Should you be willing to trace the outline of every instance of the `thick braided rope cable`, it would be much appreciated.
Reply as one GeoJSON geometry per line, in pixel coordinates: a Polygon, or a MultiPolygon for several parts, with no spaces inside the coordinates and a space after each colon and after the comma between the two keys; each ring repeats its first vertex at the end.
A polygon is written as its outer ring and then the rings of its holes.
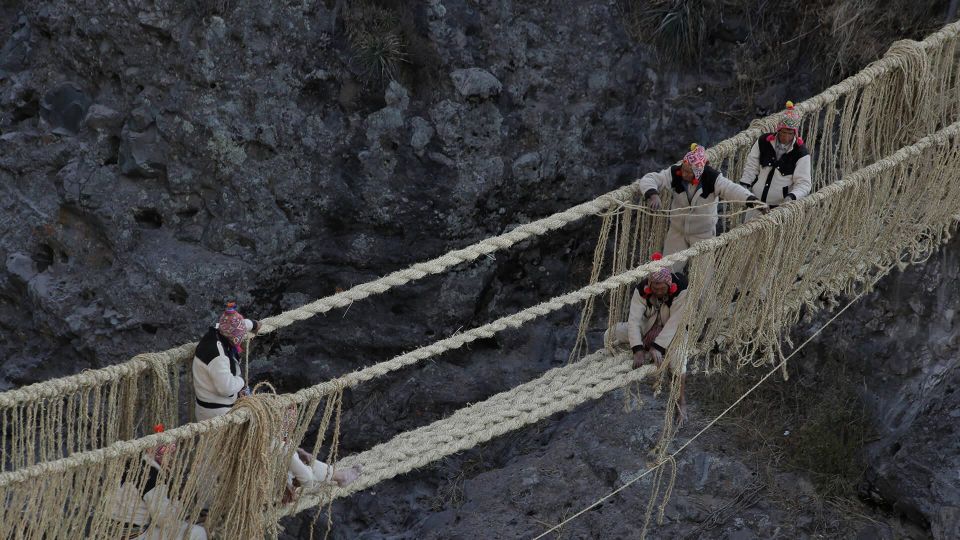
{"type": "MultiPolygon", "coordinates": [[[[461,334],[456,335],[389,360],[348,374],[338,379],[310,387],[293,394],[277,396],[278,405],[300,404],[326,395],[340,387],[352,386],[456,348],[481,338],[491,337],[502,330],[516,327],[569,305],[641,279],[653,271],[686,261],[694,256],[713,251],[762,229],[780,225],[765,215],[718,237],[699,242],[692,247],[591,285],[461,334]]],[[[225,425],[241,423],[248,420],[244,410],[238,410],[222,416],[129,441],[119,441],[108,447],[80,453],[54,461],[0,474],[0,487],[45,475],[60,474],[70,469],[103,462],[107,459],[133,455],[161,443],[167,443],[219,429],[225,425]]],[[[960,133],[960,121],[886,158],[785,207],[781,212],[794,211],[815,206],[828,197],[841,196],[843,191],[853,189],[910,157],[932,147],[947,143],[960,133]]]]}
{"type": "MultiPolygon", "coordinates": [[[[634,196],[637,187],[635,183],[613,191],[570,209],[519,227],[505,234],[488,239],[389,275],[263,320],[261,332],[266,333],[338,307],[344,307],[357,300],[381,293],[398,286],[511,246],[523,240],[544,234],[579,219],[605,211],[618,201],[634,196]]],[[[805,114],[835,102],[841,97],[868,85],[881,76],[898,68],[902,62],[903,49],[922,49],[926,51],[940,47],[948,40],[953,39],[960,33],[960,21],[946,25],[920,42],[905,40],[896,44],[915,44],[892,47],[884,57],[868,66],[861,71],[815,96],[797,104],[797,110],[805,114]]],[[[12,407],[21,402],[53,397],[68,392],[134,375],[150,368],[148,364],[133,359],[124,363],[38,383],[21,388],[0,393],[0,407],[12,407]]],[[[774,114],[755,122],[754,126],[709,148],[708,155],[711,161],[717,162],[752,144],[759,135],[774,126],[779,114],[774,114]]],[[[170,362],[190,361],[196,343],[182,345],[159,353],[167,357],[170,362]]]]}
{"type": "MultiPolygon", "coordinates": [[[[87,468],[93,472],[93,476],[89,475],[81,476],[83,478],[87,478],[88,482],[91,479],[96,477],[100,473],[96,473],[98,467],[102,470],[102,462],[97,464],[92,467],[87,468]]],[[[778,229],[781,225],[781,222],[777,221],[778,222],[773,222],[769,223],[767,228],[773,227],[778,229]]],[[[53,476],[53,478],[67,478],[67,474],[62,476],[53,476]]],[[[953,216],[952,214],[947,217],[950,217],[952,221],[953,216]]],[[[768,221],[772,221],[768,218],[764,218],[768,221]]],[[[869,179],[864,179],[865,183],[869,179]]],[[[212,439],[208,439],[215,441],[216,438],[212,439]]],[[[788,212],[788,209],[783,210],[788,212]]],[[[49,506],[45,504],[44,507],[49,506]]],[[[932,146],[931,144],[927,147],[932,146]]],[[[864,185],[869,185],[867,184],[861,184],[864,185]]],[[[124,457],[129,457],[128,455],[124,457]]],[[[49,482],[49,479],[46,480],[49,482]]],[[[912,154],[907,154],[910,155],[912,154]]]]}
{"type": "MultiPolygon", "coordinates": [[[[542,235],[584,218],[598,214],[633,196],[637,188],[635,183],[617,189],[569,209],[530,223],[521,225],[507,233],[483,240],[465,248],[451,251],[441,256],[392,273],[379,279],[365,283],[305,305],[262,320],[260,334],[270,333],[278,329],[339,307],[345,307],[354,302],[430,275],[440,273],[452,267],[507,248],[525,240],[542,235]]],[[[0,393],[0,407],[11,407],[22,401],[50,398],[86,387],[101,384],[139,373],[152,368],[156,365],[134,357],[130,361],[69,376],[42,382],[0,393]]],[[[192,359],[197,343],[193,342],[154,354],[164,356],[170,363],[192,359]]]]}
{"type": "Polygon", "coordinates": [[[0,407],[13,407],[22,402],[53,398],[88,387],[104,384],[137,374],[147,370],[153,370],[157,368],[157,356],[169,363],[179,361],[184,358],[192,358],[197,343],[189,343],[164,351],[156,353],[145,353],[155,358],[145,359],[139,355],[126,362],[97,369],[82,372],[77,375],[53,379],[0,393],[0,407]]]}
{"type": "MultiPolygon", "coordinates": [[[[865,294],[870,291],[870,287],[863,290],[810,336],[778,364],[767,373],[755,384],[717,416],[665,459],[660,461],[628,481],[621,486],[600,498],[573,515],[535,537],[534,540],[538,540],[559,529],[593,508],[624,490],[650,473],[662,467],[672,460],[704,433],[711,428],[762,384],[778,371],[794,356],[865,294]]],[[[878,275],[873,284],[887,274],[883,273],[878,275]]]]}
{"type": "MultiPolygon", "coordinates": [[[[345,458],[338,463],[341,468],[363,463],[364,470],[360,479],[346,487],[333,490],[332,498],[343,497],[450,455],[470,448],[559,412],[569,410],[585,402],[597,399],[612,390],[646,378],[656,370],[649,365],[636,369],[631,369],[630,354],[622,353],[611,356],[605,349],[592,354],[577,362],[548,371],[539,378],[496,395],[482,402],[458,410],[449,417],[420,428],[403,433],[388,441],[361,453],[345,458]]],[[[328,503],[331,493],[308,493],[293,506],[284,508],[278,517],[295,514],[309,508],[328,503]]]]}
{"type": "Polygon", "coordinates": [[[433,274],[441,273],[455,266],[510,247],[525,240],[540,236],[586,217],[597,215],[633,197],[638,189],[637,184],[633,183],[566,210],[527,224],[521,225],[506,233],[486,239],[465,248],[454,250],[431,260],[415,264],[405,269],[396,271],[376,280],[358,285],[336,294],[262,320],[261,333],[265,333],[340,307],[346,307],[352,303],[433,274]]]}

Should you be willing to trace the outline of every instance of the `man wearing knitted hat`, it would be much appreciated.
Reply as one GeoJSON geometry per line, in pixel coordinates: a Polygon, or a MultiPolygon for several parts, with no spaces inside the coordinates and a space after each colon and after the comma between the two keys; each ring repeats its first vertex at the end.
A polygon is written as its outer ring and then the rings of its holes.
{"type": "MultiPolygon", "coordinates": [[[[658,211],[662,206],[659,194],[661,190],[673,190],[670,207],[669,227],[664,242],[664,254],[669,255],[687,248],[702,240],[715,236],[718,219],[717,208],[718,199],[737,201],[756,201],[757,197],[748,190],[727,178],[708,164],[705,148],[694,143],[681,162],[659,172],[648,173],[639,180],[640,188],[651,210],[658,211]]],[[[674,271],[681,271],[683,262],[673,266],[674,271]]]]}
{"type": "MultiPolygon", "coordinates": [[[[161,443],[155,447],[149,448],[141,455],[143,479],[136,478],[137,465],[132,465],[120,475],[119,484],[111,497],[111,515],[113,520],[121,523],[120,534],[122,539],[137,540],[172,538],[187,540],[207,540],[207,532],[200,526],[182,521],[183,513],[182,503],[175,498],[176,494],[169,491],[160,472],[169,468],[177,449],[176,443],[161,443]]],[[[161,423],[153,427],[156,434],[165,430],[161,423]]]]}
{"type": "MultiPolygon", "coordinates": [[[[667,266],[649,275],[644,286],[635,288],[632,296],[627,323],[618,323],[614,329],[612,344],[629,344],[633,353],[633,368],[652,362],[659,368],[678,328],[686,302],[687,292],[684,275],[672,273],[667,266]]],[[[681,380],[680,399],[681,419],[685,414],[685,400],[683,392],[686,374],[686,364],[680,367],[681,380]]],[[[661,253],[654,253],[652,259],[656,261],[662,258],[661,253]]]]}
{"type": "MultiPolygon", "coordinates": [[[[811,173],[811,156],[799,133],[801,115],[789,100],[774,133],[763,133],[753,146],[747,158],[740,181],[741,185],[750,190],[761,201],[773,208],[801,198],[809,194],[812,188],[811,173]]],[[[748,213],[747,220],[752,219],[758,215],[753,211],[748,213]]]]}
{"type": "Polygon", "coordinates": [[[256,335],[260,326],[257,321],[244,318],[237,310],[236,302],[228,302],[216,325],[210,328],[197,345],[192,367],[196,402],[196,419],[200,421],[224,414],[233,406],[238,398],[247,393],[246,383],[240,374],[240,355],[244,338],[250,332],[256,335]]]}

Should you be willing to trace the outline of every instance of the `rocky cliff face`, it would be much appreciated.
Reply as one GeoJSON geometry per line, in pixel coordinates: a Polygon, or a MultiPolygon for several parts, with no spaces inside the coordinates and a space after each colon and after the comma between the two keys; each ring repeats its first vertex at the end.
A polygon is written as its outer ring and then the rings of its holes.
{"type": "Polygon", "coordinates": [[[862,489],[866,499],[894,510],[918,523],[928,526],[935,537],[950,538],[960,535],[960,444],[957,437],[960,408],[957,393],[960,383],[960,334],[955,317],[960,304],[960,243],[955,237],[941,252],[933,255],[924,265],[910,268],[883,281],[875,293],[864,299],[859,309],[838,322],[829,337],[820,341],[820,354],[842,360],[855,369],[862,379],[862,389],[875,421],[878,439],[865,449],[869,464],[862,489]]]}
{"type": "MultiPolygon", "coordinates": [[[[727,17],[710,32],[710,50],[700,65],[684,69],[661,61],[652,46],[629,38],[621,4],[606,2],[290,2],[126,2],[73,0],[0,7],[5,42],[0,52],[0,330],[0,389],[126,360],[134,354],[194,340],[215,317],[226,298],[236,298],[252,318],[272,314],[592,198],[676,159],[692,139],[708,145],[736,132],[757,112],[773,111],[784,99],[811,96],[824,76],[798,46],[790,71],[743,105],[738,43],[747,30],[744,17],[727,17]]],[[[337,537],[527,537],[638,469],[660,420],[655,408],[624,416],[616,396],[337,503],[337,537]]],[[[868,388],[884,438],[867,450],[872,458],[867,495],[935,532],[956,523],[957,479],[938,473],[958,454],[950,430],[956,356],[948,305],[956,300],[955,255],[942,271],[924,270],[923,289],[896,286],[896,277],[833,337],[843,348],[822,340],[824,355],[872,351],[868,388]]],[[[257,343],[256,375],[290,391],[435,340],[579,286],[587,277],[597,222],[589,221],[507,252],[289,328],[257,343]]],[[[574,335],[572,310],[350,393],[344,419],[346,451],[357,451],[513,386],[565,360],[574,335]]],[[[802,475],[779,473],[781,500],[772,498],[773,486],[753,481],[751,465],[719,431],[681,460],[679,483],[662,534],[793,536],[871,530],[848,516],[811,509],[812,489],[802,475]]],[[[573,536],[631,536],[642,521],[643,486],[585,516],[573,536]]],[[[290,521],[291,535],[306,530],[300,521],[290,521]]]]}
{"type": "MultiPolygon", "coordinates": [[[[236,296],[252,315],[262,315],[434,255],[595,196],[675,157],[693,139],[712,142],[734,131],[739,122],[711,112],[731,103],[734,77],[718,61],[717,75],[658,71],[650,48],[629,44],[613,6],[597,4],[567,11],[572,17],[534,7],[436,3],[403,15],[424,38],[420,62],[403,75],[411,82],[383,85],[366,77],[343,26],[367,24],[350,19],[339,5],[268,6],[222,2],[218,8],[173,4],[93,2],[41,5],[5,14],[11,34],[3,50],[4,215],[5,305],[30,308],[3,321],[38,350],[9,347],[7,385],[45,377],[46,359],[68,356],[76,368],[97,366],[193,337],[215,314],[225,296],[236,296]],[[583,51],[576,62],[566,61],[569,50],[583,51]]],[[[446,335],[494,306],[498,312],[527,303],[521,288],[547,294],[568,288],[569,263],[588,251],[586,234],[546,239],[544,249],[564,256],[545,256],[536,249],[466,270],[441,291],[440,310],[435,298],[404,309],[426,315],[420,328],[409,328],[410,317],[387,317],[382,323],[404,325],[406,331],[381,340],[395,350],[422,342],[425,331],[446,335]]],[[[352,345],[353,335],[325,339],[352,345]]]]}

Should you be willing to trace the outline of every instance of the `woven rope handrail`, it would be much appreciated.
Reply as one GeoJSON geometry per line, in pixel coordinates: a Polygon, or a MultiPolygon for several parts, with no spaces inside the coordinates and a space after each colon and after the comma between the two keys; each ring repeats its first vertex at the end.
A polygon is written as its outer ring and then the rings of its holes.
{"type": "MultiPolygon", "coordinates": [[[[116,536],[115,523],[104,518],[108,495],[124,470],[144,474],[139,454],[161,442],[178,442],[179,450],[169,475],[184,486],[184,500],[200,500],[212,489],[218,508],[258,509],[270,501],[271,483],[285,473],[264,445],[275,438],[278,413],[289,404],[300,405],[295,437],[302,437],[323,399],[327,401],[321,425],[337,427],[341,390],[509,329],[569,306],[631,285],[658,268],[685,261],[689,263],[691,306],[668,354],[667,363],[685,362],[716,343],[724,343],[726,359],[749,360],[779,353],[780,335],[797,322],[801,308],[822,309],[810,299],[836,296],[869,286],[867,276],[882,275],[900,263],[921,261],[946,239],[960,207],[960,186],[939,180],[953,175],[960,166],[956,49],[955,42],[933,60],[921,56],[922,45],[902,41],[892,47],[902,78],[889,78],[884,88],[862,87],[864,104],[889,103],[900,115],[896,119],[868,117],[884,125],[851,131],[848,126],[862,121],[859,107],[844,109],[837,146],[858,169],[797,202],[657,262],[641,265],[493,322],[293,394],[257,398],[226,415],[138,439],[126,440],[0,474],[0,499],[10,503],[0,509],[0,538],[15,533],[25,538],[102,537],[116,536]],[[864,156],[851,156],[849,146],[872,145],[865,157],[947,122],[951,124],[866,165],[864,156]],[[239,492],[230,486],[249,485],[251,494],[234,504],[239,492]],[[251,466],[263,471],[262,480],[243,477],[251,466]],[[730,304],[735,291],[756,291],[730,304]],[[223,453],[223,447],[235,448],[238,454],[223,453]],[[724,329],[724,317],[737,323],[724,329]],[[9,527],[23,522],[27,531],[9,527]],[[778,278],[796,275],[795,281],[778,278]]],[[[569,403],[585,401],[601,383],[612,389],[615,380],[606,372],[585,377],[582,364],[551,373],[469,410],[487,412],[492,423],[462,434],[463,442],[443,442],[442,451],[451,451],[463,444],[478,444],[489,434],[517,428],[526,420],[549,414],[549,403],[531,409],[525,399],[548,400],[545,396],[576,395],[569,403]]],[[[372,465],[366,482],[374,482],[417,466],[433,454],[404,434],[378,451],[385,459],[372,465]]],[[[207,524],[224,536],[250,537],[275,534],[262,517],[235,522],[212,513],[207,524]]],[[[136,357],[161,386],[169,365],[160,352],[136,357]]],[[[68,402],[97,417],[101,401],[82,393],[68,402]]],[[[129,420],[121,402],[108,402],[107,417],[129,420]]],[[[131,385],[127,392],[136,395],[138,379],[128,377],[124,382],[102,375],[110,386],[131,385]]],[[[14,414],[17,421],[39,417],[43,403],[14,414]]],[[[192,522],[200,514],[198,504],[185,506],[180,518],[192,522]]],[[[722,361],[696,358],[698,369],[719,369],[722,361]]],[[[78,433],[96,432],[111,424],[82,423],[78,433]]],[[[832,104],[825,109],[824,134],[832,128],[832,104]]],[[[747,136],[743,145],[717,152],[743,152],[753,137],[747,136]]],[[[877,79],[874,72],[866,73],[863,85],[877,79]]],[[[450,438],[436,429],[431,432],[437,440],[450,438]]],[[[335,431],[332,441],[333,462],[338,439],[335,431]]],[[[112,372],[126,378],[127,366],[112,372]]],[[[14,450],[29,453],[35,449],[29,445],[14,450]]],[[[827,165],[850,168],[835,159],[827,165]]],[[[620,373],[624,365],[603,368],[620,373]]],[[[55,439],[54,447],[70,442],[55,439]]]]}
{"type": "MultiPolygon", "coordinates": [[[[634,196],[638,187],[633,183],[602,195],[592,200],[533,222],[519,226],[508,232],[397,271],[375,280],[354,286],[349,289],[264,319],[261,332],[266,334],[291,324],[394,288],[512,246],[524,240],[540,236],[586,217],[600,214],[618,203],[634,196]]],[[[797,109],[803,113],[819,109],[849,92],[869,84],[880,76],[897,68],[901,61],[898,50],[905,47],[927,50],[939,47],[947,40],[955,38],[960,31],[960,21],[947,25],[919,42],[908,40],[897,42],[884,57],[872,63],[856,74],[797,105],[797,109]]],[[[10,407],[19,401],[55,396],[61,391],[114,380],[118,377],[147,370],[149,366],[135,357],[126,363],[93,370],[74,375],[33,384],[22,388],[0,393],[0,407],[10,407]]],[[[752,144],[758,135],[772,127],[779,115],[772,114],[754,123],[758,126],[749,128],[708,148],[708,155],[712,161],[718,162],[745,146],[752,144]]],[[[167,357],[170,362],[191,360],[195,342],[155,353],[167,357]]]]}
{"type": "MultiPolygon", "coordinates": [[[[749,222],[727,233],[698,243],[692,247],[590,285],[482,326],[382,362],[291,394],[274,396],[279,406],[302,404],[323,397],[337,389],[349,387],[464,345],[477,339],[490,337],[509,328],[516,328],[529,321],[541,317],[592,296],[598,295],[622,285],[635,283],[658,269],[689,261],[703,254],[715,252],[724,247],[755,235],[760,230],[781,228],[789,219],[789,215],[810,211],[824,202],[866,182],[913,156],[917,156],[926,150],[955,140],[960,131],[960,121],[865,168],[836,183],[780,209],[777,213],[749,222]]],[[[227,414],[130,441],[119,441],[108,447],[81,453],[54,461],[0,474],[0,487],[50,474],[61,474],[71,469],[121,456],[135,455],[160,443],[167,443],[214,431],[222,426],[244,423],[248,419],[244,410],[234,410],[227,414]]]]}

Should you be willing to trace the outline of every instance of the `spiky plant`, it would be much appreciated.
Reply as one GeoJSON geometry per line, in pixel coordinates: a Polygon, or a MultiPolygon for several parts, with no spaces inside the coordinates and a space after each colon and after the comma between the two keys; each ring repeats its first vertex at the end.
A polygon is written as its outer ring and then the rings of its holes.
{"type": "Polygon", "coordinates": [[[345,17],[347,37],[353,50],[353,57],[362,75],[368,82],[381,84],[396,79],[399,75],[402,65],[409,62],[406,42],[397,30],[398,22],[392,11],[372,4],[360,3],[345,17]]]}
{"type": "Polygon", "coordinates": [[[711,0],[665,0],[657,2],[638,17],[639,26],[663,55],[672,56],[682,63],[693,62],[699,58],[704,47],[707,30],[705,19],[707,3],[711,0]]]}

